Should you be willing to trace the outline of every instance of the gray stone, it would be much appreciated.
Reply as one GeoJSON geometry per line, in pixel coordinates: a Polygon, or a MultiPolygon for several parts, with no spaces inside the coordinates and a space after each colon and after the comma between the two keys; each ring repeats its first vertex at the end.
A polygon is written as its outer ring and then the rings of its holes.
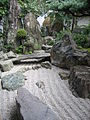
{"type": "Polygon", "coordinates": [[[2,88],[5,89],[10,90],[8,91],[12,90],[15,90],[20,87],[24,85],[25,83],[25,77],[22,73],[18,71],[19,72],[8,74],[10,75],[7,75],[2,78],[1,77],[2,88]]]}
{"type": "Polygon", "coordinates": [[[43,43],[42,48],[43,50],[47,51],[51,51],[52,46],[48,45],[44,45],[43,43]]]}
{"type": "Polygon", "coordinates": [[[0,80],[1,78],[2,73],[0,69],[0,80]]]}
{"type": "Polygon", "coordinates": [[[88,52],[77,49],[77,46],[73,40],[71,35],[67,34],[65,34],[61,41],[60,41],[53,46],[51,52],[51,63],[59,67],[65,68],[69,68],[75,65],[89,65],[88,61],[90,60],[90,55],[89,57],[88,52]]]}
{"type": "Polygon", "coordinates": [[[41,65],[43,67],[47,69],[51,69],[52,67],[50,62],[48,61],[44,61],[46,62],[42,62],[41,65]]]}
{"type": "Polygon", "coordinates": [[[16,56],[14,52],[11,51],[7,53],[8,58],[16,58],[16,56]]]}
{"type": "Polygon", "coordinates": [[[0,51],[0,59],[3,60],[7,60],[8,58],[7,54],[2,51],[0,51]]]}
{"type": "Polygon", "coordinates": [[[40,26],[34,15],[35,14],[32,14],[31,12],[29,13],[25,16],[25,28],[28,34],[28,38],[29,37],[28,39],[34,44],[34,49],[41,49],[42,41],[41,33],[40,26]]]}
{"type": "Polygon", "coordinates": [[[23,120],[59,120],[59,119],[55,114],[47,105],[43,103],[36,97],[31,94],[28,90],[24,88],[20,88],[18,91],[18,95],[16,99],[19,107],[20,108],[20,112],[23,120]]]}
{"type": "Polygon", "coordinates": [[[84,66],[75,66],[73,67],[72,67],[70,71],[70,75],[69,84],[71,89],[73,93],[74,94],[79,96],[80,97],[85,98],[89,98],[90,100],[90,67],[84,66]]]}
{"type": "Polygon", "coordinates": [[[66,72],[60,72],[59,75],[60,76],[62,80],[68,80],[69,78],[69,74],[71,73],[64,71],[66,72]]]}
{"type": "Polygon", "coordinates": [[[12,70],[10,69],[14,67],[12,61],[11,60],[7,60],[5,61],[0,61],[0,67],[3,72],[5,72],[10,70],[12,70]]]}

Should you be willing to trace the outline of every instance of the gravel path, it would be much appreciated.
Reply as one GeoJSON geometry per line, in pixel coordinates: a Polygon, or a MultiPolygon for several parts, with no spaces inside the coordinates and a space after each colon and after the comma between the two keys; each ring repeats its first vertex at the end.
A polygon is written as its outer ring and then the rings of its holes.
{"type": "MultiPolygon", "coordinates": [[[[61,80],[60,76],[57,74],[63,70],[53,66],[52,69],[48,69],[42,68],[36,69],[34,70],[32,69],[24,73],[24,74],[27,78],[26,82],[24,87],[29,90],[32,94],[36,96],[42,101],[48,105],[57,115],[59,118],[59,120],[90,120],[90,100],[88,99],[83,99],[74,97],[68,87],[67,81],[61,80]]],[[[9,92],[5,90],[1,90],[0,93],[0,118],[1,116],[0,120],[10,120],[10,116],[11,114],[12,108],[15,109],[15,98],[17,94],[17,92],[16,91],[12,92],[14,91],[9,92]]],[[[35,66],[33,65],[27,64],[29,65],[19,65],[14,67],[9,73],[10,73],[15,72],[21,68],[22,67],[29,67],[31,68],[35,66]]],[[[2,74],[4,75],[8,74],[7,72],[2,74]]],[[[13,120],[12,118],[11,120],[13,120]]]]}

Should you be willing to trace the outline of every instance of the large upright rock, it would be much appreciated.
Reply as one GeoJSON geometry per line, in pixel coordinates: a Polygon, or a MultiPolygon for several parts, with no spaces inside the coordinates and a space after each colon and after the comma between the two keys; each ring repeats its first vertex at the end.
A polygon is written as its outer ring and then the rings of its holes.
{"type": "Polygon", "coordinates": [[[31,94],[28,90],[24,88],[20,88],[18,91],[18,94],[17,99],[16,99],[18,104],[20,108],[19,107],[22,118],[21,116],[22,119],[20,120],[59,120],[59,119],[55,114],[47,105],[43,103],[36,97],[31,94]]]}
{"type": "Polygon", "coordinates": [[[34,48],[37,49],[41,48],[42,40],[41,33],[40,26],[34,15],[30,12],[31,13],[28,13],[25,17],[25,22],[24,20],[25,24],[25,28],[28,33],[29,37],[29,38],[32,44],[33,43],[34,44],[34,48]]]}
{"type": "Polygon", "coordinates": [[[90,57],[88,53],[89,52],[82,51],[78,49],[77,50],[77,46],[73,40],[71,36],[72,35],[66,34],[65,34],[61,41],[60,41],[53,46],[51,52],[51,60],[52,64],[53,64],[59,67],[65,68],[69,68],[75,65],[86,65],[90,66],[89,60],[90,62],[90,57]]]}
{"type": "Polygon", "coordinates": [[[8,43],[12,43],[13,46],[14,44],[14,48],[16,45],[15,42],[16,44],[15,39],[17,30],[19,26],[18,23],[18,19],[19,21],[18,17],[20,12],[20,8],[17,0],[10,0],[10,4],[9,15],[9,26],[8,37],[7,41],[8,43]]]}
{"type": "Polygon", "coordinates": [[[76,96],[76,94],[80,97],[85,98],[89,98],[90,100],[90,67],[84,66],[74,66],[72,69],[71,67],[70,74],[69,84],[72,91],[76,96]]]}

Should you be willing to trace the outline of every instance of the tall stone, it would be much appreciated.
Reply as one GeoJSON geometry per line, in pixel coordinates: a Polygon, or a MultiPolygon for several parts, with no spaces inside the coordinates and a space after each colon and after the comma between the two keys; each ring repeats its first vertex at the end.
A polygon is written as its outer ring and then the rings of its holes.
{"type": "Polygon", "coordinates": [[[37,20],[36,21],[36,16],[35,18],[34,14],[32,14],[31,12],[29,13],[25,16],[25,21],[24,22],[25,24],[25,28],[28,34],[30,42],[33,44],[34,44],[34,48],[36,49],[40,49],[42,44],[42,40],[41,33],[40,26],[37,20]]]}
{"type": "Polygon", "coordinates": [[[15,42],[16,32],[18,28],[18,16],[20,12],[20,8],[18,4],[17,0],[10,0],[10,4],[9,15],[9,29],[8,36],[7,43],[12,43],[15,47],[15,42]]]}

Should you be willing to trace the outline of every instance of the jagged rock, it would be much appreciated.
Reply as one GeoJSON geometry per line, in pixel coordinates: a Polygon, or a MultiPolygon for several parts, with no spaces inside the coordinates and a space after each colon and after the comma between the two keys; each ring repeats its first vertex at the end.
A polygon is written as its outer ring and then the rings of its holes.
{"type": "Polygon", "coordinates": [[[20,88],[18,91],[18,95],[16,99],[17,101],[17,103],[19,107],[21,115],[23,120],[59,120],[59,119],[55,114],[47,105],[43,103],[36,97],[31,94],[28,90],[24,88],[20,88]]]}
{"type": "Polygon", "coordinates": [[[0,61],[0,65],[1,71],[5,72],[11,70],[12,67],[13,69],[13,62],[11,60],[8,60],[4,61],[0,61]]]}
{"type": "Polygon", "coordinates": [[[7,60],[8,58],[7,54],[2,51],[0,51],[0,59],[3,60],[7,60]]]}
{"type": "Polygon", "coordinates": [[[45,36],[47,37],[44,37],[44,44],[50,45],[50,44],[55,42],[56,41],[52,38],[54,37],[49,36],[45,36]]]}
{"type": "Polygon", "coordinates": [[[15,90],[20,87],[24,85],[25,83],[25,77],[22,73],[18,71],[19,72],[8,74],[10,75],[7,75],[2,78],[1,77],[2,88],[5,89],[10,90],[8,91],[12,90],[15,90]]]}
{"type": "Polygon", "coordinates": [[[48,61],[44,61],[46,62],[42,62],[41,65],[43,67],[47,69],[51,69],[52,67],[50,62],[48,61]]]}
{"type": "Polygon", "coordinates": [[[90,55],[89,57],[88,52],[79,50],[78,48],[77,50],[77,45],[75,43],[72,39],[72,36],[68,34],[65,34],[61,41],[60,41],[53,46],[51,50],[51,63],[59,67],[65,68],[69,68],[75,65],[89,65],[88,61],[90,60],[90,55]]]}
{"type": "Polygon", "coordinates": [[[76,96],[76,93],[79,97],[86,98],[90,98],[90,67],[84,66],[74,66],[72,69],[71,67],[70,74],[69,84],[72,91],[72,93],[73,91],[76,96]]]}
{"type": "Polygon", "coordinates": [[[16,58],[16,56],[14,52],[11,51],[7,53],[8,58],[16,58]]]}
{"type": "Polygon", "coordinates": [[[41,33],[40,26],[34,15],[30,12],[31,13],[28,13],[25,17],[25,28],[28,34],[30,40],[34,45],[34,49],[41,49],[42,40],[41,33]]]}
{"type": "Polygon", "coordinates": [[[69,79],[69,75],[70,73],[65,71],[64,72],[60,72],[59,75],[60,76],[62,80],[68,80],[69,79]]]}
{"type": "Polygon", "coordinates": [[[43,51],[44,49],[46,53],[50,53],[51,51],[52,46],[48,45],[44,45],[43,43],[42,47],[43,51]]]}

